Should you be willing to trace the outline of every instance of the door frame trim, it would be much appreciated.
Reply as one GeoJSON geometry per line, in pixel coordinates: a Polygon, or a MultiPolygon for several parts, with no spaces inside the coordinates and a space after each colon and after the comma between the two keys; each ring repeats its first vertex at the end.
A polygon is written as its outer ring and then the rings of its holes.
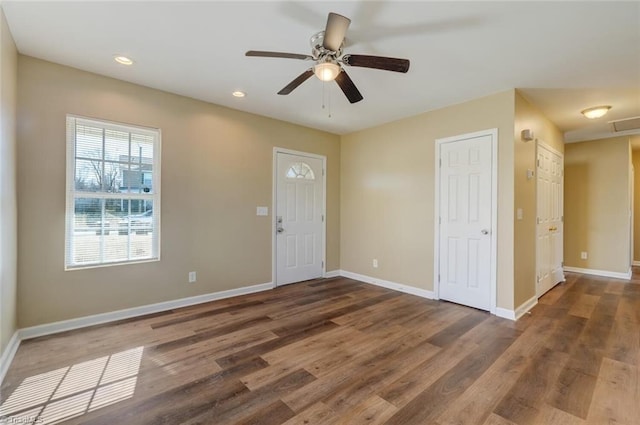
{"type": "Polygon", "coordinates": [[[322,224],[321,246],[322,270],[322,277],[326,277],[326,225],[327,221],[326,206],[327,193],[326,188],[326,182],[327,174],[326,169],[327,157],[323,155],[277,147],[273,147],[272,170],[272,198],[270,227],[272,239],[272,282],[273,288],[277,288],[277,259],[276,232],[275,234],[276,222],[277,192],[277,158],[279,153],[307,157],[321,160],[323,169],[322,182],[323,193],[322,198],[322,213],[324,217],[322,224]]]}
{"type": "MultiPolygon", "coordinates": [[[[562,198],[562,219],[564,216],[564,154],[542,140],[536,139],[535,143],[535,197],[536,201],[535,203],[536,207],[535,216],[536,217],[535,224],[536,228],[535,247],[535,276],[534,280],[535,296],[539,299],[544,293],[541,294],[539,286],[538,275],[539,267],[538,248],[538,193],[539,189],[538,184],[538,164],[537,164],[540,146],[553,154],[558,156],[562,161],[561,190],[560,190],[562,198]]],[[[564,247],[564,220],[562,220],[562,244],[564,247]]],[[[563,268],[563,281],[567,280],[565,275],[564,277],[564,266],[563,268]]],[[[563,257],[562,261],[564,261],[564,252],[563,257]]]]}
{"type": "Polygon", "coordinates": [[[536,140],[536,161],[537,159],[538,147],[541,146],[553,153],[561,157],[562,158],[564,158],[564,154],[556,149],[550,145],[541,140],[537,139],[536,140]]]}
{"type": "Polygon", "coordinates": [[[435,158],[434,162],[435,178],[434,207],[434,274],[433,278],[434,286],[434,298],[439,300],[439,278],[440,248],[439,244],[440,236],[440,225],[439,221],[440,203],[440,152],[442,144],[455,142],[483,136],[491,136],[491,141],[492,153],[491,158],[492,162],[491,169],[491,201],[492,205],[491,220],[491,241],[490,288],[491,297],[489,310],[491,314],[496,314],[497,302],[497,245],[498,223],[497,219],[498,201],[498,129],[494,128],[485,130],[437,139],[435,141],[435,158]]]}

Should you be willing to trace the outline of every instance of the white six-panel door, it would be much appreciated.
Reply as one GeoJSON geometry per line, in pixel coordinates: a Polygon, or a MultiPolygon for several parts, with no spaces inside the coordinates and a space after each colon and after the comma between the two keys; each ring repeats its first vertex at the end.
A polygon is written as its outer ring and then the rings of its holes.
{"type": "Polygon", "coordinates": [[[492,278],[492,264],[496,259],[492,258],[493,192],[493,152],[494,146],[492,134],[484,134],[466,138],[465,136],[439,143],[439,195],[438,204],[439,214],[437,263],[439,283],[438,288],[439,298],[485,310],[492,310],[492,278]]]}
{"type": "Polygon", "coordinates": [[[276,160],[275,229],[276,285],[282,285],[320,277],[323,275],[323,232],[324,228],[323,181],[323,159],[281,152],[276,152],[276,160]]]}
{"type": "Polygon", "coordinates": [[[544,145],[539,143],[537,147],[537,275],[537,295],[541,296],[558,283],[564,280],[563,264],[563,159],[560,154],[554,152],[544,145]]]}

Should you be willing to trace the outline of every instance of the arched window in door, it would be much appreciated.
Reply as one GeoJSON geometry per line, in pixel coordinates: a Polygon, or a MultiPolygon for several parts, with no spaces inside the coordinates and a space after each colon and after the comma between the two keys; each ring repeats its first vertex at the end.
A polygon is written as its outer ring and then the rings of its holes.
{"type": "Polygon", "coordinates": [[[296,162],[291,165],[287,171],[286,176],[287,178],[298,179],[314,180],[315,176],[312,170],[309,165],[303,162],[296,162]]]}

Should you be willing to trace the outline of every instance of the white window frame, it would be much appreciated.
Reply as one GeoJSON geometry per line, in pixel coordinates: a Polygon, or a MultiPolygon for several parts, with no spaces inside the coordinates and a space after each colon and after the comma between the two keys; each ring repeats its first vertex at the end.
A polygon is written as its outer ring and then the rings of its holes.
{"type": "Polygon", "coordinates": [[[129,264],[143,263],[160,261],[161,199],[161,129],[152,128],[120,123],[68,114],[66,120],[67,156],[66,167],[66,208],[65,219],[66,223],[65,236],[65,271],[129,264]],[[73,264],[73,242],[75,203],[75,198],[118,199],[144,199],[153,201],[153,215],[152,254],[151,258],[78,264],[73,264]],[[148,135],[153,137],[154,142],[154,153],[152,165],[152,182],[153,194],[142,193],[129,194],[125,193],[90,192],[75,191],[75,176],[76,168],[75,161],[76,123],[112,130],[148,135]]]}

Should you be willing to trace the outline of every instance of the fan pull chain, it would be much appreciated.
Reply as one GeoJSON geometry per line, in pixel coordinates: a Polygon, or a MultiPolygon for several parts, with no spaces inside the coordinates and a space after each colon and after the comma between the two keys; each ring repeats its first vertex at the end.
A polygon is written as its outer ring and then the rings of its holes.
{"type": "Polygon", "coordinates": [[[331,90],[329,90],[327,95],[328,99],[328,118],[330,118],[332,117],[331,112],[331,90]]]}
{"type": "Polygon", "coordinates": [[[327,91],[326,87],[326,83],[324,80],[322,83],[322,109],[327,109],[328,111],[328,118],[332,118],[331,111],[331,90],[327,91]]]}

